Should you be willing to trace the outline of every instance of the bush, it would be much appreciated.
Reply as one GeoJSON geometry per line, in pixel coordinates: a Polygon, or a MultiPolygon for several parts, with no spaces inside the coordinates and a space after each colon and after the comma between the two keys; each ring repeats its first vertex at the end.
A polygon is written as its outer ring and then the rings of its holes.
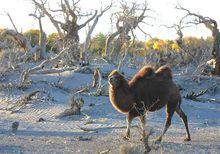
{"type": "Polygon", "coordinates": [[[29,30],[25,32],[24,31],[24,36],[26,36],[31,42],[32,47],[34,47],[34,46],[39,44],[39,37],[40,31],[37,29],[31,29],[29,30]]]}
{"type": "Polygon", "coordinates": [[[89,51],[93,52],[92,53],[92,54],[97,55],[102,55],[105,51],[105,44],[107,37],[105,34],[101,33],[100,33],[96,35],[91,39],[91,44],[89,48],[89,51]]]}
{"type": "Polygon", "coordinates": [[[57,43],[58,43],[59,39],[60,39],[58,33],[50,33],[52,34],[48,35],[47,40],[46,49],[47,51],[51,51],[55,52],[55,53],[59,51],[59,47],[57,43]]]}

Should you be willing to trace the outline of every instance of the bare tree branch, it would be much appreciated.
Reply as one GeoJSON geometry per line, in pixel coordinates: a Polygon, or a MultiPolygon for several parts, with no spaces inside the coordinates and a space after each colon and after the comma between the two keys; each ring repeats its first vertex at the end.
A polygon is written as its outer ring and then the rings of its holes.
{"type": "Polygon", "coordinates": [[[38,19],[40,32],[39,35],[39,44],[40,48],[41,48],[39,53],[35,55],[37,56],[35,56],[36,58],[36,60],[42,59],[46,58],[46,35],[43,30],[42,23],[42,22],[41,18],[45,16],[40,12],[39,11],[40,15],[38,16],[37,17],[36,10],[34,14],[29,14],[29,15],[34,17],[34,18],[38,19]]]}
{"type": "Polygon", "coordinates": [[[106,7],[102,10],[101,11],[95,18],[92,26],[91,26],[89,30],[84,44],[83,47],[82,53],[86,54],[85,55],[85,59],[86,61],[88,60],[87,57],[86,53],[87,53],[89,47],[89,43],[91,39],[91,35],[95,27],[98,22],[99,18],[107,11],[112,7],[112,2],[111,0],[111,4],[106,7]]]}
{"type": "Polygon", "coordinates": [[[94,15],[82,24],[78,26],[78,30],[79,30],[84,27],[91,21],[95,18],[97,14],[97,10],[96,9],[94,15]]]}
{"type": "Polygon", "coordinates": [[[59,26],[59,22],[56,21],[53,16],[49,13],[45,7],[45,3],[41,0],[41,3],[37,2],[36,0],[32,0],[37,7],[45,14],[47,15],[50,20],[57,30],[58,33],[60,38],[64,38],[64,36],[59,26]]]}
{"type": "Polygon", "coordinates": [[[196,22],[193,22],[198,24],[202,23],[209,29],[212,31],[213,31],[213,28],[217,28],[218,24],[217,26],[217,22],[209,17],[205,17],[201,15],[194,13],[193,13],[187,9],[181,6],[181,5],[177,5],[179,6],[176,6],[176,9],[182,10],[187,12],[187,15],[185,17],[189,16],[193,16],[198,18],[197,20],[195,19],[196,22]]]}
{"type": "Polygon", "coordinates": [[[59,54],[54,57],[50,59],[44,60],[43,62],[36,66],[30,69],[24,71],[21,75],[21,79],[20,86],[22,87],[28,78],[29,74],[30,74],[44,68],[46,64],[47,64],[51,63],[49,64],[56,62],[60,57],[62,55],[69,49],[67,48],[63,49],[60,53],[59,51],[59,54]]]}
{"type": "Polygon", "coordinates": [[[135,36],[133,30],[131,31],[133,38],[132,42],[130,42],[129,46],[125,49],[124,54],[122,58],[119,63],[118,68],[119,72],[121,69],[121,67],[124,61],[127,57],[128,52],[130,48],[134,45],[135,41],[135,36]]]}
{"type": "Polygon", "coordinates": [[[42,49],[41,48],[41,47],[37,45],[36,44],[33,48],[30,41],[30,40],[27,39],[24,35],[13,30],[5,30],[1,33],[3,37],[4,36],[11,36],[14,40],[14,41],[18,43],[20,47],[27,51],[28,52],[24,52],[26,53],[18,59],[21,59],[19,60],[26,61],[31,57],[37,52],[42,49]]]}
{"type": "MultiPolygon", "coordinates": [[[[106,57],[110,57],[110,59],[113,58],[117,57],[116,55],[121,52],[121,49],[124,43],[129,41],[131,37],[129,36],[131,31],[132,34],[133,29],[137,28],[140,23],[144,21],[143,20],[146,16],[145,14],[147,10],[149,10],[146,0],[144,4],[140,5],[136,3],[129,3],[129,5],[126,1],[122,1],[120,7],[121,10],[120,11],[113,14],[112,16],[115,16],[116,20],[116,32],[115,32],[107,38],[105,48],[106,46],[105,51],[106,57]],[[112,49],[111,45],[115,37],[117,37],[118,35],[118,37],[114,42],[114,46],[112,49]],[[110,50],[112,50],[111,54],[110,51],[110,50]],[[144,6],[143,8],[140,6],[144,6]],[[110,52],[110,56],[109,54],[110,52]]],[[[140,26],[139,29],[141,29],[140,26]]]]}
{"type": "Polygon", "coordinates": [[[187,13],[186,16],[191,16],[195,17],[194,21],[190,22],[193,24],[203,24],[212,32],[212,36],[214,41],[212,51],[212,58],[214,61],[214,75],[220,75],[220,33],[219,31],[217,22],[213,19],[209,18],[211,17],[206,17],[196,13],[194,13],[189,10],[185,8],[180,5],[176,6],[177,9],[185,11],[187,13]]]}
{"type": "Polygon", "coordinates": [[[16,32],[18,33],[18,31],[11,17],[9,13],[7,13],[7,15],[9,18],[16,32]]]}
{"type": "Polygon", "coordinates": [[[152,40],[153,37],[148,33],[146,33],[139,25],[137,26],[139,30],[147,36],[149,36],[152,40]]]}

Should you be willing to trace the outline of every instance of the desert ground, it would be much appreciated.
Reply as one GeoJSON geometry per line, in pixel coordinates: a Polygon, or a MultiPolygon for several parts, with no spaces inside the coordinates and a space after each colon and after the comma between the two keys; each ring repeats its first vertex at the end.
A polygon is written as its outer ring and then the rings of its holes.
{"type": "MultiPolygon", "coordinates": [[[[57,116],[70,106],[69,101],[72,94],[67,90],[74,89],[79,89],[92,83],[92,73],[76,73],[73,71],[68,71],[61,73],[54,73],[45,75],[39,74],[30,75],[30,80],[35,82],[26,89],[17,89],[13,88],[3,89],[0,93],[1,102],[0,119],[0,153],[11,154],[16,153],[118,153],[121,151],[128,151],[131,153],[143,153],[143,146],[140,137],[141,137],[138,118],[132,122],[131,139],[126,141],[122,139],[126,126],[125,115],[117,112],[110,103],[107,91],[101,96],[93,95],[92,90],[77,94],[77,97],[83,98],[84,102],[81,115],[76,115],[61,117],[57,116]],[[35,90],[41,91],[28,104],[22,105],[16,105],[17,99],[35,90]],[[20,122],[17,131],[12,131],[12,124],[15,122],[20,122]],[[58,80],[62,82],[62,87],[54,85],[58,80]]],[[[220,88],[219,90],[220,79],[216,77],[199,76],[188,73],[182,72],[176,69],[174,71],[174,80],[182,88],[181,92],[182,98],[192,91],[198,92],[207,88],[207,92],[200,97],[205,101],[195,101],[183,98],[182,107],[188,117],[189,125],[192,141],[187,142],[183,141],[185,130],[183,123],[177,115],[173,116],[172,122],[171,126],[165,135],[161,144],[154,144],[154,139],[161,133],[165,117],[165,107],[156,112],[149,112],[146,119],[147,123],[145,127],[146,131],[152,129],[153,133],[149,139],[149,144],[152,148],[151,153],[220,153],[220,101],[220,88]]],[[[5,83],[16,83],[19,79],[19,72],[14,71],[13,73],[9,72],[0,78],[5,83]]],[[[132,76],[137,70],[125,67],[121,68],[128,78],[132,76]]],[[[115,66],[107,65],[99,66],[102,72],[107,72],[113,70],[115,66]]],[[[107,84],[107,80],[103,78],[102,83],[107,84]]]]}

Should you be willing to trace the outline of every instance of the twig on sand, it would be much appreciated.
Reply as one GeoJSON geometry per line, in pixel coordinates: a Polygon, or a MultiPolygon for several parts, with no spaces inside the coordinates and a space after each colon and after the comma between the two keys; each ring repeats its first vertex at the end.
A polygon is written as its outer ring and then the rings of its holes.
{"type": "Polygon", "coordinates": [[[98,133],[98,128],[87,128],[80,126],[78,126],[79,128],[80,129],[87,132],[93,132],[98,133]]]}
{"type": "Polygon", "coordinates": [[[110,149],[105,150],[101,151],[97,154],[106,154],[110,153],[110,149]]]}

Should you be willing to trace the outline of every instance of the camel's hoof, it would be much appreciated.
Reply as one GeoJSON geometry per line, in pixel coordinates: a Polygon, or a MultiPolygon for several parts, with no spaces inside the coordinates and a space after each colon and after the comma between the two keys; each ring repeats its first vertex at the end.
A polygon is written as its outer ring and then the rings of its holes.
{"type": "Polygon", "coordinates": [[[149,153],[151,150],[151,148],[147,148],[149,149],[146,149],[145,153],[149,153]]]}
{"type": "Polygon", "coordinates": [[[156,140],[155,139],[154,144],[160,144],[162,142],[158,140],[156,140]]]}
{"type": "Polygon", "coordinates": [[[145,137],[142,137],[138,140],[143,141],[144,141],[148,139],[148,138],[144,136],[145,137]]]}
{"type": "Polygon", "coordinates": [[[162,140],[162,139],[163,138],[159,137],[155,139],[154,142],[156,144],[160,144],[162,140]]]}
{"type": "Polygon", "coordinates": [[[191,138],[185,138],[184,141],[191,141],[191,138]]]}
{"type": "Polygon", "coordinates": [[[124,137],[123,135],[123,140],[130,140],[130,137],[126,135],[124,137]]]}

